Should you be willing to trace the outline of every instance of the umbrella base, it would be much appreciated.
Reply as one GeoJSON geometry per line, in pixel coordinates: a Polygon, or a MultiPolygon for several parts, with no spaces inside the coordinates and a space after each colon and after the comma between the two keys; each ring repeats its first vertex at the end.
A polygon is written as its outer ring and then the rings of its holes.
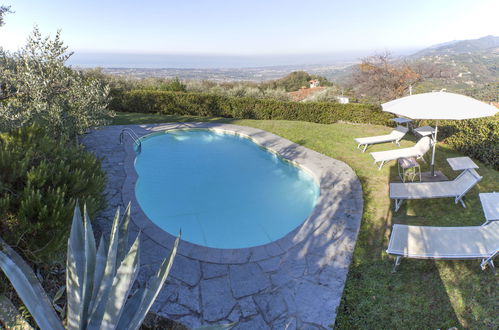
{"type": "Polygon", "coordinates": [[[440,171],[435,171],[433,176],[431,175],[431,171],[429,172],[422,172],[421,175],[421,181],[424,182],[431,182],[448,181],[449,179],[440,171]]]}

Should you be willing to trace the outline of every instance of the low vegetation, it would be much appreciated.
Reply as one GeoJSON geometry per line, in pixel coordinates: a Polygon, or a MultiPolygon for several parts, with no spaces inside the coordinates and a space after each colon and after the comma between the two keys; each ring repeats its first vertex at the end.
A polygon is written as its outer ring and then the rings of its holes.
{"type": "Polygon", "coordinates": [[[105,205],[102,194],[106,180],[105,175],[102,171],[100,161],[93,155],[84,151],[82,147],[60,140],[53,139],[42,128],[34,126],[14,130],[10,133],[0,133],[0,237],[19,250],[25,258],[38,263],[42,262],[49,263],[61,260],[62,248],[66,242],[72,213],[76,200],[86,203],[89,212],[92,216],[105,205]]]}
{"type": "MultiPolygon", "coordinates": [[[[454,261],[404,260],[396,274],[391,273],[394,258],[387,255],[386,250],[392,224],[397,223],[417,225],[454,226],[479,225],[485,221],[478,196],[479,192],[498,191],[499,172],[479,161],[475,162],[481,167],[478,171],[483,177],[482,181],[468,193],[465,200],[467,208],[455,205],[451,199],[417,200],[408,201],[395,215],[392,211],[393,207],[388,197],[388,183],[399,180],[394,162],[388,164],[379,172],[368,152],[362,153],[357,148],[352,138],[385,134],[391,129],[376,125],[337,123],[329,125],[295,121],[261,120],[239,120],[223,118],[206,118],[195,116],[168,116],[153,114],[129,113],[118,113],[113,124],[138,124],[177,121],[218,121],[259,128],[276,134],[326,155],[343,161],[350,165],[361,180],[364,193],[364,210],[362,222],[342,301],[335,324],[335,329],[447,329],[451,327],[479,329],[494,329],[499,327],[497,291],[498,279],[490,271],[481,271],[478,261],[454,261]]],[[[444,144],[439,143],[436,154],[436,167],[451,179],[458,174],[450,168],[445,159],[463,155],[444,144]]],[[[372,146],[371,151],[393,149],[392,143],[372,146]]],[[[416,139],[410,135],[402,141],[402,147],[412,146],[416,139]]],[[[430,170],[428,164],[422,164],[422,171],[430,170]]]]}
{"type": "Polygon", "coordinates": [[[179,236],[175,242],[169,258],[164,259],[156,274],[149,279],[146,285],[132,291],[132,287],[139,273],[140,265],[140,233],[128,249],[128,230],[130,219],[130,204],[121,219],[118,209],[114,219],[109,244],[102,237],[97,248],[89,216],[84,209],[83,218],[77,204],[74,211],[70,238],[67,245],[67,264],[65,289],[67,302],[59,317],[52,306],[52,302],[43,289],[36,275],[15,251],[0,240],[0,267],[9,279],[38,326],[42,329],[61,330],[65,328],[72,329],[100,329],[104,330],[121,329],[134,330],[139,328],[160,291],[172,267],[180,238],[179,236]]]}
{"type": "MultiPolygon", "coordinates": [[[[440,121],[439,130],[439,138],[443,140],[446,144],[455,149],[460,151],[469,156],[480,160],[499,171],[499,114],[494,117],[469,120],[455,121],[440,121]]],[[[432,125],[432,122],[422,121],[420,125],[432,125]]]]}
{"type": "Polygon", "coordinates": [[[132,90],[115,95],[110,105],[111,110],[125,112],[156,113],[168,115],[214,116],[219,117],[246,119],[272,119],[297,120],[320,123],[332,123],[340,121],[346,121],[357,123],[390,124],[389,118],[394,117],[387,113],[382,112],[379,107],[366,104],[343,104],[327,102],[310,102],[306,103],[292,102],[287,102],[265,99],[256,99],[248,97],[229,97],[200,93],[189,93],[147,90],[132,90]]]}

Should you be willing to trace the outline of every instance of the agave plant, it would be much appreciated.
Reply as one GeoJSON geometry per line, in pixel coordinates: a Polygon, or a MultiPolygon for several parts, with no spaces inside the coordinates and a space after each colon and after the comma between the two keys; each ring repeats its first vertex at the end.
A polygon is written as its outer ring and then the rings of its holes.
{"type": "MultiPolygon", "coordinates": [[[[68,245],[66,278],[67,298],[67,329],[138,329],[155,300],[171,269],[181,235],[176,240],[169,258],[165,259],[156,274],[148,280],[147,285],[137,290],[129,297],[139,270],[140,233],[127,252],[128,230],[130,215],[130,203],[121,218],[118,208],[113,223],[109,244],[102,238],[97,249],[89,217],[85,207],[83,218],[77,204],[75,208],[68,245]]],[[[0,240],[0,266],[9,279],[36,322],[41,329],[65,329],[36,276],[27,264],[10,247],[0,240]]]]}

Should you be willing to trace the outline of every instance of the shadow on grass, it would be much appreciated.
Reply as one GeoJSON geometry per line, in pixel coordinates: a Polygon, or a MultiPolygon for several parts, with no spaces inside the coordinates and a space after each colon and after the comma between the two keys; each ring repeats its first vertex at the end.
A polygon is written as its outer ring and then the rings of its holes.
{"type": "MultiPolygon", "coordinates": [[[[354,261],[351,266],[336,325],[337,329],[351,328],[353,324],[358,328],[449,328],[460,324],[441,277],[436,263],[431,260],[404,259],[395,274],[391,272],[393,264],[395,258],[385,253],[393,223],[412,224],[411,217],[400,218],[393,215],[393,201],[386,210],[384,221],[372,221],[370,214],[364,214],[361,231],[354,256],[354,261]],[[372,242],[367,246],[363,246],[365,242],[372,242]]],[[[399,181],[397,164],[392,162],[388,164],[390,181],[399,181]]],[[[404,212],[403,208],[398,212],[404,212]]]]}

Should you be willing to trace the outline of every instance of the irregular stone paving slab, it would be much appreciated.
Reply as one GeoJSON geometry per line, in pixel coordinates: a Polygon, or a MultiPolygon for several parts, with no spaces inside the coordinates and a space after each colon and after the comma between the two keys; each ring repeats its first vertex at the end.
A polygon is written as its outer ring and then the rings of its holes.
{"type": "Polygon", "coordinates": [[[250,295],[255,294],[269,287],[270,283],[267,277],[256,263],[249,263],[241,265],[230,265],[230,279],[232,291],[235,298],[239,298],[250,295]]]}
{"type": "Polygon", "coordinates": [[[230,289],[229,282],[225,276],[221,278],[215,278],[201,281],[201,289],[203,313],[204,319],[208,321],[216,321],[224,318],[229,314],[236,304],[236,300],[232,296],[230,289]]]}
{"type": "Polygon", "coordinates": [[[246,318],[250,316],[256,315],[258,312],[258,310],[256,306],[252,297],[246,297],[238,300],[238,303],[240,307],[242,314],[243,317],[246,318]]]}
{"type": "Polygon", "coordinates": [[[278,318],[286,314],[287,307],[283,298],[277,291],[273,293],[269,293],[257,295],[253,296],[255,301],[260,310],[265,321],[270,324],[278,318]]]}
{"type": "Polygon", "coordinates": [[[131,201],[133,222],[130,226],[130,243],[142,231],[141,269],[138,278],[138,286],[145,285],[145,281],[157,270],[164,258],[168,256],[175,237],[163,231],[147,218],[138,204],[134,192],[137,175],[134,168],[135,153],[129,139],[123,146],[118,143],[122,129],[131,128],[140,136],[168,129],[200,128],[233,132],[244,136],[297,164],[312,174],[320,184],[320,195],[316,206],[304,223],[284,237],[267,245],[244,249],[219,249],[205,248],[182,240],[169,278],[152,307],[154,311],[190,327],[198,327],[202,325],[238,322],[235,329],[326,329],[334,323],[361,221],[363,202],[361,185],[355,174],[347,165],[267,132],[255,128],[213,123],[171,123],[167,124],[111,126],[93,130],[82,138],[82,142],[102,160],[102,167],[109,178],[104,192],[109,206],[96,219],[101,233],[109,234],[116,207],[123,209],[131,201]]]}
{"type": "Polygon", "coordinates": [[[206,279],[217,277],[224,276],[228,274],[228,265],[221,264],[203,263],[202,262],[202,266],[203,278],[206,279]]]}

